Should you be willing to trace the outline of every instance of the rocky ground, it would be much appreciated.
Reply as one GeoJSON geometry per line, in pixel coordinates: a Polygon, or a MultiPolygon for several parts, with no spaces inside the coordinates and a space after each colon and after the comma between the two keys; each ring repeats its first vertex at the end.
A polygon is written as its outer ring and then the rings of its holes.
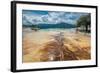
{"type": "Polygon", "coordinates": [[[90,43],[91,45],[90,40],[91,40],[89,35],[88,34],[84,34],[79,32],[77,33],[61,32],[52,32],[52,31],[48,33],[49,32],[44,32],[42,31],[38,32],[30,31],[30,34],[29,32],[24,34],[23,39],[23,61],[24,63],[33,62],[38,62],[53,61],[61,61],[76,60],[84,60],[91,59],[91,48],[90,43]]]}

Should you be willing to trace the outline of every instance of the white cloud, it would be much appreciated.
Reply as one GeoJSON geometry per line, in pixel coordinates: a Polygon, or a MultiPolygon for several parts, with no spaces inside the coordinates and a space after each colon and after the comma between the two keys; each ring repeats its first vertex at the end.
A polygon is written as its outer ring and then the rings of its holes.
{"type": "Polygon", "coordinates": [[[82,14],[80,13],[75,13],[77,14],[73,13],[61,12],[48,12],[48,14],[39,15],[35,14],[23,14],[23,18],[24,17],[27,19],[23,19],[23,23],[27,23],[25,22],[27,21],[33,24],[38,24],[40,23],[45,24],[43,23],[49,24],[47,23],[51,24],[55,24],[63,22],[65,23],[74,24],[75,23],[75,19],[82,14]]]}

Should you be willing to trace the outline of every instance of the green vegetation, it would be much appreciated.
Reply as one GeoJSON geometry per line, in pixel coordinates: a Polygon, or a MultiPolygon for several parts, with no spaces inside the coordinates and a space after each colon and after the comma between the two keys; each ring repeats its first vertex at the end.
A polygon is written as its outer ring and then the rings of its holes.
{"type": "Polygon", "coordinates": [[[31,28],[31,29],[36,31],[40,29],[39,28],[37,25],[24,25],[22,26],[27,28],[27,27],[31,28]]]}
{"type": "Polygon", "coordinates": [[[78,27],[82,28],[77,30],[88,32],[90,32],[91,22],[91,17],[89,13],[88,15],[86,15],[80,16],[80,17],[77,21],[77,28],[80,28],[78,27]]]}
{"type": "Polygon", "coordinates": [[[32,24],[31,29],[36,31],[39,30],[39,29],[37,25],[33,25],[32,24]]]}

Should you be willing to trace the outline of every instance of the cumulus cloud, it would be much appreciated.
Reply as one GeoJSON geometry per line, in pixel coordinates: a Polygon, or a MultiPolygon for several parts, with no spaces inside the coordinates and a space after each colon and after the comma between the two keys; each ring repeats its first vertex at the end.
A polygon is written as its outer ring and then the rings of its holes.
{"type": "Polygon", "coordinates": [[[86,13],[81,13],[67,12],[63,12],[49,11],[31,11],[31,12],[27,10],[24,10],[22,15],[23,23],[24,24],[31,24],[29,25],[34,24],[51,24],[64,23],[75,24],[76,21],[80,16],[85,14],[86,13]]]}

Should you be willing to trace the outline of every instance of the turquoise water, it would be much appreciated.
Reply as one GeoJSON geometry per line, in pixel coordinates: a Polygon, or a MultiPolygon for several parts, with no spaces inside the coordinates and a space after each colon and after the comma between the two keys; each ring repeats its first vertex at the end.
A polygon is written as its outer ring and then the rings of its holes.
{"type": "Polygon", "coordinates": [[[52,31],[56,32],[54,31],[59,32],[63,32],[61,31],[70,32],[75,32],[77,30],[74,28],[65,29],[61,28],[63,29],[59,28],[53,28],[55,29],[51,28],[49,29],[41,29],[38,31],[44,31],[47,32],[52,31]]]}

